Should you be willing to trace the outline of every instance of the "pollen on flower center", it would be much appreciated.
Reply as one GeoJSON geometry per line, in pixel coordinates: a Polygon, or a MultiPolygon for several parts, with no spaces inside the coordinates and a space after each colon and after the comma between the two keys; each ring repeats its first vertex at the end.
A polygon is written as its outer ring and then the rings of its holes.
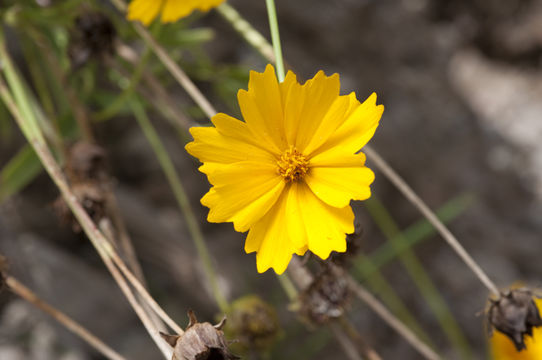
{"type": "Polygon", "coordinates": [[[299,152],[292,146],[283,153],[277,162],[278,168],[278,173],[288,182],[290,182],[302,179],[308,171],[309,167],[309,162],[304,155],[299,152]]]}

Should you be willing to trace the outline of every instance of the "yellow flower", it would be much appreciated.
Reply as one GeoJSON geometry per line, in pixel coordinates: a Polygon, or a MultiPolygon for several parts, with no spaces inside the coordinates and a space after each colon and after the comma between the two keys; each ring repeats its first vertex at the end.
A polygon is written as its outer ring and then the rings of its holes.
{"type": "Polygon", "coordinates": [[[221,4],[225,0],[134,0],[129,4],[127,18],[130,20],[138,20],[148,26],[158,15],[161,11],[161,21],[164,23],[176,21],[191,14],[194,10],[207,11],[221,4]]]}
{"type": "Polygon", "coordinates": [[[208,222],[233,222],[235,230],[248,233],[245,245],[246,253],[257,252],[257,270],[262,273],[271,267],[280,275],[285,270],[293,254],[303,255],[307,249],[323,259],[327,258],[331,251],[346,251],[346,234],[354,231],[354,215],[350,206],[350,200],[363,200],[370,197],[370,185],[374,179],[374,173],[365,166],[365,154],[357,153],[373,136],[383,111],[383,105],[376,106],[376,95],[372,94],[362,105],[356,98],[355,93],[340,97],[340,82],[337,74],[328,77],[321,71],[303,85],[299,84],[294,74],[289,71],[283,83],[278,84],[273,66],[268,65],[264,73],[251,72],[248,89],[238,91],[238,99],[244,122],[219,112],[212,119],[214,127],[195,127],[190,131],[195,140],[186,146],[188,152],[204,163],[199,170],[205,174],[213,186],[200,202],[210,208],[208,222]]]}
{"type": "MultiPolygon", "coordinates": [[[[493,360],[538,360],[542,359],[542,327],[534,327],[532,337],[528,336],[525,336],[525,343],[526,349],[518,352],[512,340],[500,332],[494,331],[490,339],[490,345],[493,360]]],[[[542,305],[542,299],[535,299],[536,306],[540,309],[542,305]]]]}

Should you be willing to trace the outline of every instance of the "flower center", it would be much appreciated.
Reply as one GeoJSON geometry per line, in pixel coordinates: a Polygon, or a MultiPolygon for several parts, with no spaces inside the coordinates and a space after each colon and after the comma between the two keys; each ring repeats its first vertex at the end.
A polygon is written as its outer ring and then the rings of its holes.
{"type": "Polygon", "coordinates": [[[299,152],[293,146],[289,146],[291,147],[283,153],[280,158],[277,162],[278,168],[278,173],[288,182],[290,182],[302,179],[308,171],[309,167],[309,162],[304,155],[299,152]]]}

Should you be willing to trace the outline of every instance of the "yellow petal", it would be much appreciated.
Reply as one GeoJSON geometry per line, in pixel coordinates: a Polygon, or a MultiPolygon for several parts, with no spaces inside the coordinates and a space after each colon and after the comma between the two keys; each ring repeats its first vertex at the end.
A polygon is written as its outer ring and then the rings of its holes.
{"type": "Polygon", "coordinates": [[[127,18],[129,20],[137,20],[141,21],[144,25],[148,25],[155,19],[159,12],[163,4],[163,0],[134,0],[130,2],[128,7],[127,18]]]}
{"type": "Polygon", "coordinates": [[[285,225],[287,229],[290,240],[294,247],[301,249],[306,249],[308,244],[306,231],[303,219],[304,204],[302,202],[299,197],[299,182],[294,182],[290,184],[286,190],[287,196],[285,211],[285,215],[286,221],[285,225]]]}
{"type": "Polygon", "coordinates": [[[303,204],[303,222],[307,233],[308,243],[308,249],[322,259],[326,259],[332,251],[342,252],[346,251],[346,234],[354,232],[354,215],[350,205],[339,209],[328,205],[315,196],[306,184],[301,183],[298,187],[299,197],[300,203],[303,204]]]}
{"type": "Polygon", "coordinates": [[[309,80],[302,86],[304,93],[304,97],[303,108],[298,120],[298,128],[296,136],[295,145],[298,150],[303,153],[305,149],[310,142],[321,125],[324,118],[328,111],[339,95],[340,83],[338,73],[328,77],[320,70],[313,79],[309,80]]]}
{"type": "Polygon", "coordinates": [[[313,156],[336,147],[340,147],[345,153],[354,153],[360,150],[372,137],[378,125],[384,109],[383,105],[376,105],[376,94],[373,93],[366,101],[355,109],[346,120],[329,138],[322,146],[312,153],[313,156]]]}
{"type": "Polygon", "coordinates": [[[277,159],[269,152],[253,144],[246,142],[244,137],[236,137],[223,135],[215,127],[194,127],[189,130],[195,140],[184,147],[189,153],[197,158],[202,162],[222,163],[226,164],[239,161],[258,161],[275,164],[277,159]]]}
{"type": "Polygon", "coordinates": [[[244,119],[252,133],[266,143],[278,154],[281,150],[287,148],[284,129],[284,120],[282,102],[279,87],[274,68],[269,64],[262,74],[251,70],[248,91],[242,90],[238,91],[238,99],[241,111],[244,119]]]}
{"type": "Polygon", "coordinates": [[[209,181],[215,186],[200,200],[202,204],[210,208],[208,222],[233,222],[236,231],[243,232],[265,215],[275,203],[284,189],[285,183],[281,177],[277,175],[274,167],[265,164],[254,162],[240,162],[227,165],[222,165],[221,169],[208,174],[209,181]]]}
{"type": "Polygon", "coordinates": [[[298,129],[299,121],[305,100],[304,92],[302,90],[302,86],[297,81],[296,75],[289,70],[284,81],[279,85],[280,87],[282,103],[284,107],[284,125],[287,143],[290,145],[294,145],[298,129]]]}
{"type": "Polygon", "coordinates": [[[285,225],[285,209],[287,197],[284,191],[279,199],[268,213],[259,221],[252,226],[248,234],[245,245],[245,251],[248,253],[257,251],[256,259],[258,272],[262,273],[271,268],[278,274],[283,273],[296,250],[292,245],[289,239],[289,235],[285,225]]]}
{"type": "Polygon", "coordinates": [[[170,22],[174,22],[183,17],[187,16],[195,9],[193,0],[165,0],[165,4],[162,10],[161,21],[165,23],[170,22]]]}
{"type": "Polygon", "coordinates": [[[370,197],[371,193],[369,185],[374,181],[374,173],[368,168],[363,165],[366,157],[362,154],[356,155],[342,156],[335,159],[325,159],[336,167],[311,167],[311,168],[305,179],[306,182],[316,196],[329,205],[340,208],[347,206],[351,200],[364,200],[370,197]]]}

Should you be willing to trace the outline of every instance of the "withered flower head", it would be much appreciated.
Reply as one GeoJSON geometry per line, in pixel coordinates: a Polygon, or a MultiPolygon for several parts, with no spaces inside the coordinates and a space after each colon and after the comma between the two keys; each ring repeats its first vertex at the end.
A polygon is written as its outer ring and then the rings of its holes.
{"type": "Polygon", "coordinates": [[[274,343],[278,336],[279,332],[279,325],[277,315],[275,309],[269,304],[265,302],[259,297],[255,295],[250,295],[241,298],[232,303],[231,309],[228,313],[228,324],[225,329],[227,334],[238,341],[233,345],[241,351],[252,350],[265,350],[274,343]]]}
{"type": "Polygon", "coordinates": [[[75,26],[71,34],[68,52],[70,58],[74,69],[78,68],[86,63],[92,57],[103,57],[101,56],[112,54],[114,50],[114,43],[116,35],[116,31],[111,21],[103,14],[99,12],[86,12],[75,18],[75,26]]]}
{"type": "MultiPolygon", "coordinates": [[[[95,183],[90,182],[86,183],[76,183],[71,186],[74,194],[85,210],[92,219],[96,223],[105,216],[106,208],[106,204],[105,197],[101,188],[95,183]]],[[[81,228],[62,196],[59,196],[53,204],[53,208],[63,223],[71,223],[74,232],[80,232],[81,228]]]]}
{"type": "Polygon", "coordinates": [[[174,349],[172,360],[231,360],[238,359],[238,357],[230,353],[223,333],[221,330],[225,322],[225,318],[218,324],[214,326],[208,322],[202,323],[198,323],[194,313],[190,310],[188,314],[190,321],[185,332],[181,335],[169,335],[161,333],[162,336],[174,349]]]}
{"type": "Polygon", "coordinates": [[[68,153],[68,157],[66,167],[66,172],[67,172],[71,182],[85,182],[89,180],[103,180],[107,175],[105,163],[106,163],[106,153],[104,149],[98,145],[82,141],[80,141],[71,146],[68,153]]]}
{"type": "Polygon", "coordinates": [[[300,294],[299,303],[299,311],[302,316],[312,324],[324,324],[331,320],[342,316],[344,312],[344,308],[348,305],[351,295],[346,279],[339,268],[326,267],[319,275],[315,277],[311,285],[300,294]]]}
{"type": "Polygon", "coordinates": [[[498,331],[509,337],[513,342],[517,350],[520,351],[526,348],[524,341],[525,335],[532,336],[533,327],[537,327],[542,325],[542,320],[538,309],[534,301],[534,294],[528,289],[523,288],[521,289],[515,289],[501,295],[498,300],[490,300],[491,303],[487,314],[489,323],[498,331]]]}

